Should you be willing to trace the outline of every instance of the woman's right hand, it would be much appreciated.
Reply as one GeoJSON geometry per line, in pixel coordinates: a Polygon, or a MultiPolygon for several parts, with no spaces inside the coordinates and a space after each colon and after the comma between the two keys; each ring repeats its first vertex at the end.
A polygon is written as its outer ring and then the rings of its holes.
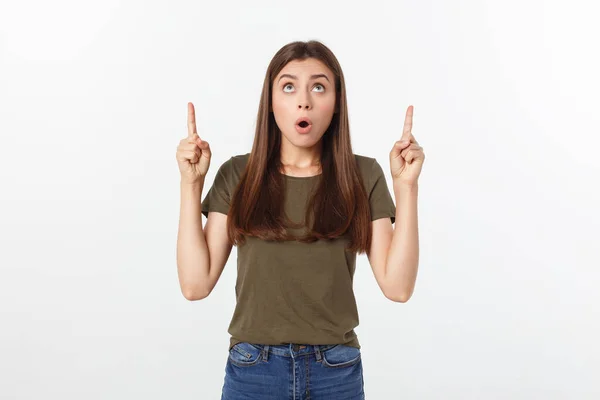
{"type": "Polygon", "coordinates": [[[210,165],[211,151],[208,142],[201,140],[196,132],[195,110],[191,101],[188,105],[188,116],[187,120],[188,130],[188,136],[181,140],[177,148],[176,157],[181,175],[182,182],[189,183],[197,183],[206,175],[210,165]]]}

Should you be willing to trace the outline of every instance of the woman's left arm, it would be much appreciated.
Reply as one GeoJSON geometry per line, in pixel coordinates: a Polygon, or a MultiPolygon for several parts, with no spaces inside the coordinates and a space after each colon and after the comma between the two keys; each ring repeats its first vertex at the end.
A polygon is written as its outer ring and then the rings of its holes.
{"type": "Polygon", "coordinates": [[[403,132],[401,139],[395,143],[390,153],[390,167],[396,204],[395,226],[386,259],[385,268],[385,286],[388,292],[388,297],[396,301],[405,302],[411,297],[414,290],[417,274],[419,259],[418,214],[418,178],[421,172],[425,157],[423,150],[412,134],[412,128],[413,106],[409,106],[406,114],[403,132]]]}
{"type": "Polygon", "coordinates": [[[394,184],[394,190],[396,206],[395,225],[386,259],[385,274],[384,280],[388,298],[398,302],[406,302],[411,297],[414,290],[417,274],[419,258],[418,214],[417,210],[418,196],[418,185],[408,187],[394,184]]]}

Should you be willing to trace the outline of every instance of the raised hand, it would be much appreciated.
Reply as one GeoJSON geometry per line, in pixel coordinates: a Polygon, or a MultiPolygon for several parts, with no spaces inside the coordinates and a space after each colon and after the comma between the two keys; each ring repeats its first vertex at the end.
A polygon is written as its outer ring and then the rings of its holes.
{"type": "Polygon", "coordinates": [[[407,108],[402,136],[400,140],[395,142],[390,154],[390,167],[392,178],[395,184],[399,184],[411,186],[416,184],[419,176],[421,172],[425,157],[423,149],[418,143],[412,134],[413,112],[414,107],[412,105],[407,108]]]}
{"type": "Polygon", "coordinates": [[[188,105],[188,115],[187,120],[188,132],[188,136],[181,140],[177,148],[176,157],[181,175],[182,182],[189,183],[194,183],[198,182],[206,175],[210,165],[211,153],[209,143],[200,139],[197,133],[196,127],[195,112],[194,105],[190,102],[188,105]]]}

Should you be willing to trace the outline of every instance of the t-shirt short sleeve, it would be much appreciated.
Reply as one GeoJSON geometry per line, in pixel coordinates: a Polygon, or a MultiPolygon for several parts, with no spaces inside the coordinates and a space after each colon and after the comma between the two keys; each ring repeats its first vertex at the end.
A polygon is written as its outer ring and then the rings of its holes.
{"type": "Polygon", "coordinates": [[[222,164],[217,171],[213,182],[204,199],[201,204],[202,214],[206,217],[208,217],[208,213],[212,211],[228,214],[231,202],[231,198],[232,190],[231,186],[232,182],[232,165],[233,159],[231,158],[222,164]]]}
{"type": "Polygon", "coordinates": [[[387,217],[391,218],[392,225],[395,222],[395,217],[396,209],[391,195],[389,191],[385,175],[382,168],[378,162],[374,160],[371,171],[369,198],[371,216],[371,220],[387,217]]]}

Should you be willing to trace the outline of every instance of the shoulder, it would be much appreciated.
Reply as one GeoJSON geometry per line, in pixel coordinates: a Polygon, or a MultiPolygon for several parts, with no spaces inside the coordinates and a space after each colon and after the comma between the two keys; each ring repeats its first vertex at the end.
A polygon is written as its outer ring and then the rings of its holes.
{"type": "Polygon", "coordinates": [[[357,154],[354,154],[356,162],[364,182],[365,187],[368,189],[371,187],[374,182],[382,172],[381,166],[375,158],[357,154]]]}
{"type": "Polygon", "coordinates": [[[218,170],[228,174],[235,173],[239,173],[243,172],[245,168],[249,158],[250,152],[245,154],[241,154],[232,156],[228,159],[222,162],[218,168],[218,170]]]}
{"type": "Polygon", "coordinates": [[[365,170],[368,171],[372,168],[374,162],[376,162],[376,159],[372,157],[365,156],[365,155],[354,154],[355,158],[356,161],[358,166],[361,171],[365,170]]]}
{"type": "Polygon", "coordinates": [[[250,153],[234,155],[222,162],[217,169],[215,179],[219,179],[223,180],[230,186],[235,186],[239,182],[247,164],[249,158],[250,153]]]}

